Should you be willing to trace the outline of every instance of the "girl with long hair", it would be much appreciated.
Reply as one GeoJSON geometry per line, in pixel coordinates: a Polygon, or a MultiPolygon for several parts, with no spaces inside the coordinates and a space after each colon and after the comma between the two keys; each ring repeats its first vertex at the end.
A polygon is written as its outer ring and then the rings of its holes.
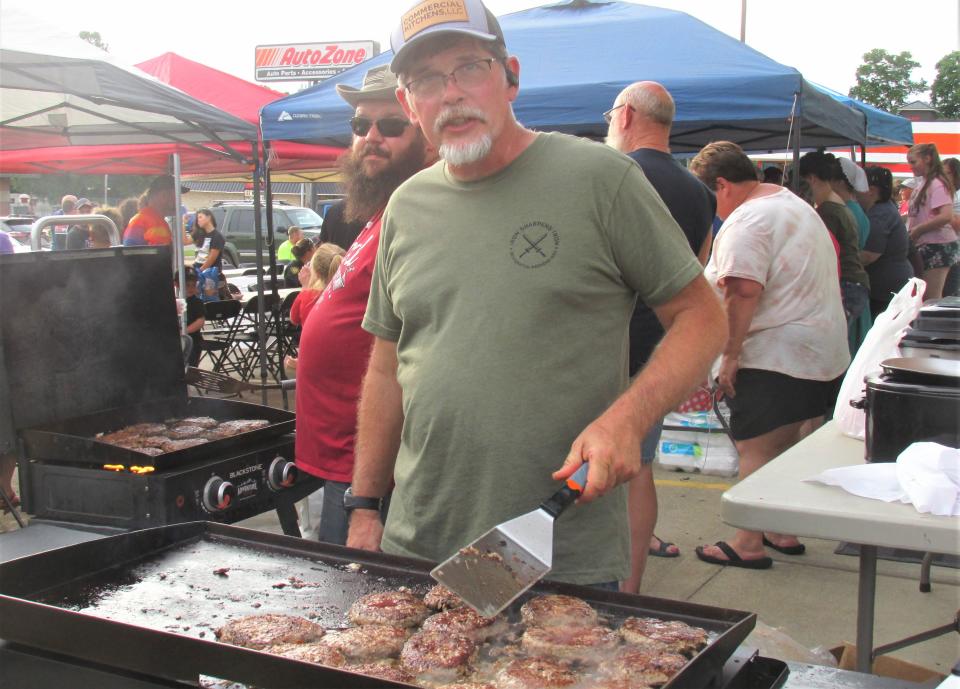
{"type": "Polygon", "coordinates": [[[928,301],[942,298],[944,285],[949,269],[960,261],[960,242],[952,225],[954,188],[944,171],[935,143],[913,145],[908,151],[907,160],[920,183],[910,198],[908,217],[908,229],[911,242],[916,248],[924,266],[920,276],[927,284],[925,297],[928,301]]]}

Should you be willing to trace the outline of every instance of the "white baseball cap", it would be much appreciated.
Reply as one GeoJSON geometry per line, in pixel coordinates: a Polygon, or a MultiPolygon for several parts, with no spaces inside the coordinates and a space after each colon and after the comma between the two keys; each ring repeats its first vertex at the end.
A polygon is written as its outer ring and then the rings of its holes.
{"type": "Polygon", "coordinates": [[[839,160],[841,168],[847,181],[855,191],[863,193],[867,192],[869,187],[866,175],[863,169],[851,160],[847,158],[840,157],[839,160]]]}

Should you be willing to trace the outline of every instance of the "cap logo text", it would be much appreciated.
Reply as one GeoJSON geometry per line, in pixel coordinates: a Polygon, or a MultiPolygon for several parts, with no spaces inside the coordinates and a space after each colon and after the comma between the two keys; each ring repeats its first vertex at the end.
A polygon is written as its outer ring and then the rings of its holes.
{"type": "Polygon", "coordinates": [[[420,32],[432,26],[450,22],[469,22],[470,19],[463,0],[424,0],[401,17],[401,24],[405,43],[420,32]]]}

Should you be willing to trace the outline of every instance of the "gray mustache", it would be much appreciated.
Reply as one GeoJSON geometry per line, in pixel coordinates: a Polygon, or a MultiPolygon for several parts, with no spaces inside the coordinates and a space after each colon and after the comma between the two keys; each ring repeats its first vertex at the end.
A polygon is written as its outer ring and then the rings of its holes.
{"type": "Polygon", "coordinates": [[[434,125],[434,129],[438,134],[448,124],[452,121],[458,119],[474,119],[486,124],[486,117],[484,112],[480,109],[462,105],[448,107],[440,113],[434,125]]]}

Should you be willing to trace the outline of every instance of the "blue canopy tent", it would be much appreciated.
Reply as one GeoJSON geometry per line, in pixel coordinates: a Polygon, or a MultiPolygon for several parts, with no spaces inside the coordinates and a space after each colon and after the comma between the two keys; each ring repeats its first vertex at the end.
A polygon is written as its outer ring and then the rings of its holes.
{"type": "Polygon", "coordinates": [[[911,121],[903,117],[895,115],[832,90],[818,84],[811,84],[814,88],[826,94],[835,100],[864,113],[867,119],[867,145],[884,145],[897,144],[910,145],[914,143],[911,121]]]}
{"type": "MultiPolygon", "coordinates": [[[[625,86],[640,79],[663,83],[676,99],[677,111],[671,144],[675,153],[696,151],[711,140],[729,139],[752,151],[841,146],[866,141],[866,119],[863,113],[842,104],[805,82],[798,70],[780,64],[706,24],[682,12],[623,2],[595,2],[575,0],[504,15],[500,19],[509,51],[521,60],[520,92],[514,108],[518,120],[530,128],[600,137],[607,131],[602,115],[625,86]]],[[[350,144],[349,107],[334,91],[337,83],[359,86],[367,69],[392,59],[389,51],[316,86],[266,105],[261,112],[261,127],[265,140],[292,140],[339,145],[350,144]]]]}

